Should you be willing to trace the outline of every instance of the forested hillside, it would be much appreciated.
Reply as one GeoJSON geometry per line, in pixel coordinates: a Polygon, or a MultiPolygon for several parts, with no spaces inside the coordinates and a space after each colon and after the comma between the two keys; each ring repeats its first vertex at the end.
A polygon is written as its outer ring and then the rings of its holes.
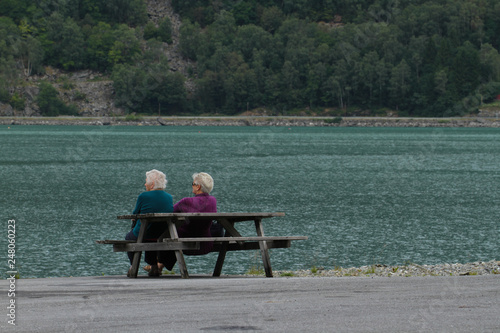
{"type": "Polygon", "coordinates": [[[492,102],[500,93],[500,2],[496,0],[255,0],[238,1],[230,0],[106,0],[0,0],[0,103],[9,104],[16,110],[23,110],[27,96],[21,87],[36,84],[36,102],[41,115],[80,114],[77,107],[61,101],[60,94],[49,82],[28,80],[31,76],[44,74],[48,67],[69,73],[86,70],[100,73],[113,81],[115,105],[130,113],[173,115],[206,113],[235,114],[254,109],[266,109],[268,114],[285,115],[304,113],[339,115],[385,115],[392,111],[402,116],[451,116],[475,113],[482,103],[492,102]],[[177,28],[168,16],[155,13],[155,7],[166,3],[179,15],[183,23],[177,28]],[[172,65],[172,48],[175,43],[175,54],[183,55],[183,71],[172,65]]]}

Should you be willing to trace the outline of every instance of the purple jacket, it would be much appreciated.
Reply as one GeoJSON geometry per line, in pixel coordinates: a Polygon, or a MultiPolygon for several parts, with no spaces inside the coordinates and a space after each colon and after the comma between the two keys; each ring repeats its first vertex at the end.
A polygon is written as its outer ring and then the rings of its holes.
{"type": "Polygon", "coordinates": [[[187,197],[182,199],[174,205],[174,212],[193,213],[213,213],[217,212],[217,205],[216,198],[206,193],[196,195],[195,197],[187,197]]]}
{"type": "MultiPolygon", "coordinates": [[[[174,212],[193,213],[213,213],[217,212],[217,203],[216,198],[205,193],[196,195],[195,197],[190,197],[184,198],[174,205],[174,212]]],[[[191,221],[187,220],[178,230],[179,237],[211,237],[210,228],[212,224],[212,220],[201,220],[191,221]]],[[[190,251],[185,251],[186,254],[205,254],[211,251],[213,244],[212,242],[201,242],[200,250],[190,251]]]]}

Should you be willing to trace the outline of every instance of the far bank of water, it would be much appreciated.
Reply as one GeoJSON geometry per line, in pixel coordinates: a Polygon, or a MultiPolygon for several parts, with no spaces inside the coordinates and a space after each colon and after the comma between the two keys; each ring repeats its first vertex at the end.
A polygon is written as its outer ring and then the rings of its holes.
{"type": "MultiPolygon", "coordinates": [[[[394,265],[410,262],[422,264],[486,261],[498,259],[500,147],[500,128],[366,128],[314,127],[213,127],[37,126],[0,126],[1,158],[0,165],[3,193],[1,204],[6,234],[8,219],[16,219],[16,264],[22,277],[76,276],[125,274],[128,264],[124,253],[113,253],[110,246],[96,245],[96,239],[122,239],[128,230],[130,223],[116,219],[117,215],[131,213],[138,194],[143,191],[144,173],[154,168],[164,171],[169,179],[167,190],[177,200],[190,195],[191,174],[200,171],[210,172],[215,180],[214,192],[221,212],[266,211],[284,211],[287,217],[273,219],[264,225],[268,235],[308,235],[310,240],[294,242],[291,249],[272,250],[271,259],[274,270],[298,270],[322,266],[326,269],[377,264],[394,265]]],[[[257,252],[229,253],[222,273],[242,274],[261,263],[257,252]]],[[[215,263],[215,254],[201,257],[187,257],[187,264],[191,273],[210,273],[215,263]]]]}
{"type": "Polygon", "coordinates": [[[194,117],[187,116],[179,117],[175,116],[161,117],[144,116],[130,117],[14,117],[0,117],[0,125],[79,125],[102,126],[244,126],[275,126],[298,127],[428,127],[451,128],[467,127],[474,128],[500,128],[499,113],[492,117],[464,117],[442,118],[384,117],[324,117],[282,116],[218,116],[194,117]]]}

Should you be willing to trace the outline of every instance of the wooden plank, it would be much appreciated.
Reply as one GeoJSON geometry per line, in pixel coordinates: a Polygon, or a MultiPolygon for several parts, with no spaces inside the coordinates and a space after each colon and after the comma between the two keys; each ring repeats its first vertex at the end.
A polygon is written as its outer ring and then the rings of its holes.
{"type": "Polygon", "coordinates": [[[222,225],[225,230],[225,236],[241,237],[242,236],[234,227],[234,222],[229,221],[227,218],[221,218],[217,219],[218,223],[222,225]]]}
{"type": "Polygon", "coordinates": [[[162,242],[158,243],[154,242],[155,243],[124,243],[126,244],[118,243],[113,245],[113,252],[125,252],[148,251],[162,251],[193,250],[197,250],[201,247],[199,242],[162,242]]]}
{"type": "MultiPolygon", "coordinates": [[[[306,240],[309,238],[306,236],[254,236],[246,237],[240,236],[242,237],[210,237],[188,238],[179,238],[174,241],[183,242],[208,242],[212,241],[219,242],[234,242],[257,241],[262,241],[285,240],[306,240]]],[[[164,237],[163,242],[170,242],[173,241],[169,239],[164,237]]]]}
{"type": "Polygon", "coordinates": [[[240,213],[158,213],[138,214],[120,215],[116,217],[119,219],[144,219],[146,218],[151,220],[151,222],[158,219],[175,218],[209,218],[214,219],[221,218],[238,219],[253,220],[256,218],[265,218],[285,216],[285,213],[281,212],[249,212],[247,213],[244,212],[240,213]]]}
{"type": "MultiPolygon", "coordinates": [[[[113,244],[113,252],[154,251],[179,250],[198,250],[200,247],[200,242],[194,241],[196,238],[191,239],[193,240],[188,241],[149,243],[124,242],[100,243],[101,244],[113,244]]],[[[227,244],[227,251],[246,250],[256,250],[260,249],[258,241],[236,242],[225,241],[218,241],[214,242],[214,250],[211,252],[220,252],[223,246],[227,244]]],[[[291,239],[281,238],[270,240],[266,241],[268,248],[287,248],[291,246],[291,239]]]]}
{"type": "MultiPolygon", "coordinates": [[[[226,251],[234,251],[255,250],[260,250],[260,246],[259,242],[232,243],[218,243],[214,243],[212,252],[219,252],[224,244],[227,244],[226,251]]],[[[275,248],[291,248],[291,241],[283,240],[278,240],[276,241],[266,242],[268,249],[275,248]]]]}
{"type": "MultiPolygon", "coordinates": [[[[228,250],[229,244],[228,242],[224,242],[219,244],[220,246],[218,250],[217,251],[219,252],[213,274],[214,277],[219,277],[221,273],[226,254],[228,250]]],[[[214,249],[216,245],[214,242],[214,249]]],[[[214,252],[216,251],[211,251],[214,252]]]]}
{"type": "MultiPolygon", "coordinates": [[[[227,242],[222,242],[218,250],[218,255],[215,267],[212,276],[215,277],[220,277],[222,270],[223,264],[225,260],[229,243],[227,242]]],[[[230,235],[226,228],[224,231],[224,238],[228,237],[230,235]]],[[[227,222],[225,221],[221,222],[218,223],[221,223],[224,227],[223,223],[227,222]]],[[[214,248],[216,243],[214,243],[213,248],[214,248]]],[[[233,226],[233,223],[229,225],[233,226]]],[[[239,236],[239,232],[238,235],[234,235],[239,236]]],[[[214,237],[212,238],[216,238],[218,237],[214,237]]],[[[212,252],[214,252],[213,249],[212,252]]]]}
{"type": "Polygon", "coordinates": [[[97,240],[96,243],[99,244],[121,244],[136,243],[136,241],[132,240],[97,240]]]}
{"type": "MultiPolygon", "coordinates": [[[[137,278],[139,267],[142,252],[138,251],[133,253],[134,254],[131,267],[131,271],[129,277],[132,278],[137,278]]],[[[138,234],[137,243],[141,243],[143,242],[146,231],[147,226],[149,221],[146,219],[142,219],[141,222],[141,227],[138,234]]]]}
{"type": "MultiPolygon", "coordinates": [[[[259,241],[259,246],[261,251],[262,259],[265,271],[266,277],[272,277],[272,269],[269,254],[267,243],[266,241],[259,241]]],[[[262,227],[261,219],[255,219],[255,225],[258,237],[259,236],[264,236],[263,225],[262,227]]]]}
{"type": "MultiPolygon", "coordinates": [[[[177,262],[181,275],[182,278],[189,278],[189,276],[183,254],[182,250],[176,250],[175,253],[177,260],[177,262]]],[[[174,240],[179,238],[178,236],[177,229],[175,225],[172,221],[168,221],[168,228],[170,236],[170,239],[174,240]]]]}
{"type": "MultiPolygon", "coordinates": [[[[152,243],[106,243],[109,244],[113,244],[113,251],[116,252],[152,251],[181,250],[198,250],[200,247],[200,242],[174,242],[152,243]]],[[[226,246],[226,251],[249,250],[260,250],[259,241],[237,242],[232,243],[224,241],[225,242],[214,242],[214,249],[210,252],[221,252],[224,246],[226,246]]],[[[268,249],[273,248],[289,248],[291,245],[291,240],[283,239],[277,239],[279,240],[266,241],[268,249]]]]}
{"type": "MultiPolygon", "coordinates": [[[[146,251],[164,251],[187,250],[200,250],[200,242],[166,242],[164,243],[119,243],[113,244],[113,252],[123,252],[146,251]]],[[[226,251],[235,251],[256,250],[260,250],[259,242],[231,243],[225,242],[214,242],[214,249],[210,252],[222,252],[224,246],[226,247],[226,251]]],[[[266,241],[268,249],[279,248],[288,248],[292,245],[290,240],[281,239],[281,240],[266,241]]],[[[222,266],[220,266],[221,270],[222,266]]]]}
{"type": "MultiPolygon", "coordinates": [[[[211,241],[218,242],[229,242],[252,241],[259,241],[266,240],[264,241],[283,240],[306,240],[309,238],[306,236],[265,236],[261,237],[255,236],[248,237],[211,237],[189,238],[178,238],[175,242],[207,242],[211,241]]],[[[137,243],[136,241],[132,240],[97,240],[96,243],[99,244],[124,244],[137,243]]],[[[172,240],[167,238],[163,238],[163,242],[172,242],[172,240]]],[[[155,244],[153,243],[142,243],[145,244],[155,244]]]]}

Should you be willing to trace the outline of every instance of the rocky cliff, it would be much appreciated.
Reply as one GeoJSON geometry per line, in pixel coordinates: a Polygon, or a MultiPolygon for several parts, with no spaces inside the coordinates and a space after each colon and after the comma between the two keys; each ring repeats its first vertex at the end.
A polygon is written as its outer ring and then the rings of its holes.
{"type": "Polygon", "coordinates": [[[113,82],[109,78],[99,73],[88,70],[66,73],[60,70],[49,67],[47,67],[45,75],[37,75],[26,78],[23,86],[14,89],[17,93],[25,98],[25,106],[24,110],[15,110],[8,104],[0,104],[0,116],[40,116],[40,111],[36,102],[36,98],[39,92],[38,84],[42,81],[48,81],[59,93],[59,98],[67,104],[72,104],[76,105],[79,111],[79,115],[84,116],[100,117],[110,115],[124,115],[124,111],[116,107],[113,102],[113,93],[114,95],[113,82]]]}

